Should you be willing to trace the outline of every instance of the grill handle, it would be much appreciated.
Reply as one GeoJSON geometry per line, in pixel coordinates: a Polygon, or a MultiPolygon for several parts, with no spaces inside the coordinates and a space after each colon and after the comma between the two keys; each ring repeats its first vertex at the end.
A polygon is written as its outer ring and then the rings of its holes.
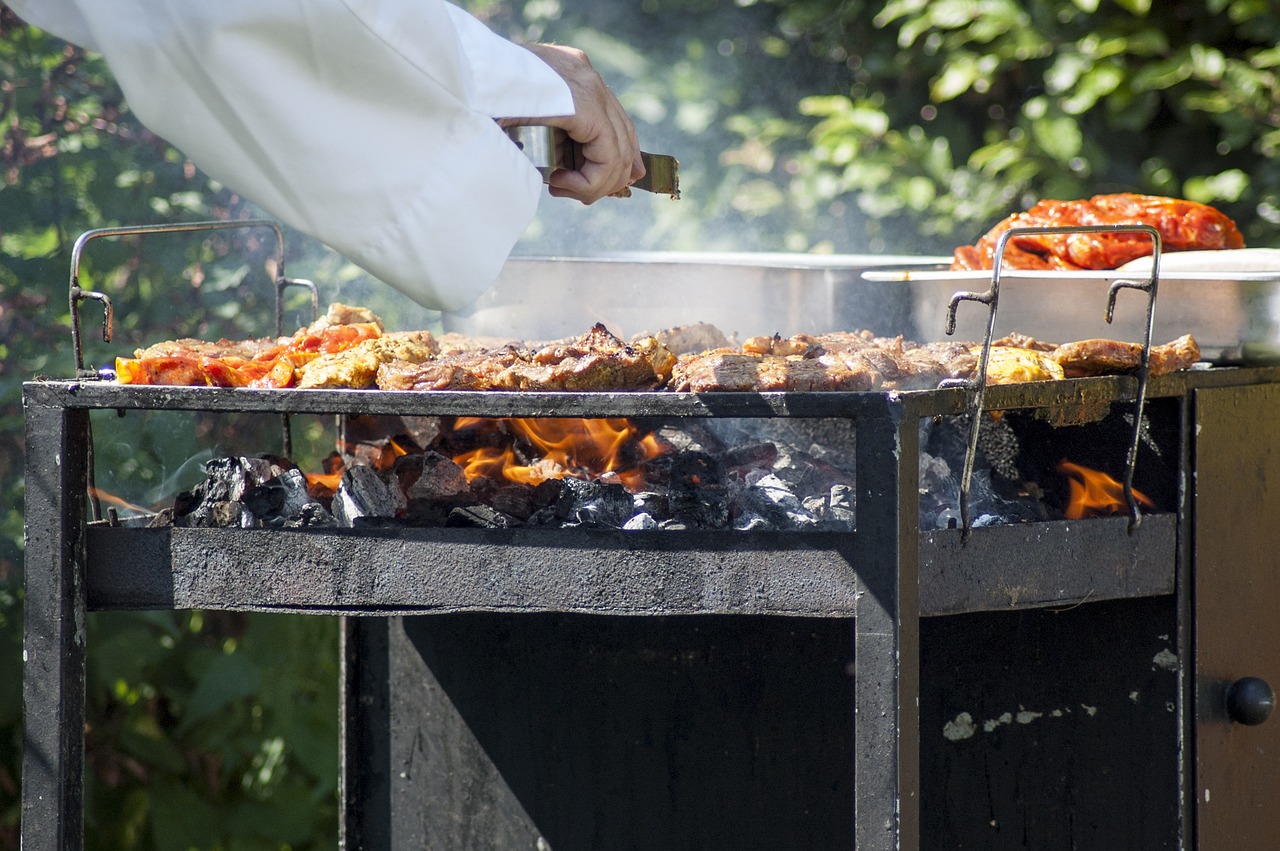
{"type": "Polygon", "coordinates": [[[214,221],[113,227],[90,230],[81,234],[73,245],[71,261],[69,294],[76,378],[81,379],[96,379],[100,377],[97,371],[85,369],[81,324],[79,317],[79,303],[85,300],[100,301],[104,306],[103,341],[110,342],[113,331],[113,310],[109,297],[105,294],[81,288],[79,283],[81,259],[87,245],[92,239],[170,233],[263,227],[272,229],[276,238],[276,314],[278,327],[282,320],[282,292],[290,284],[310,287],[312,291],[313,313],[318,314],[318,300],[314,285],[306,281],[292,281],[284,277],[284,240],[281,228],[276,222],[264,219],[248,219],[235,221],[214,221]]]}
{"type": "Polygon", "coordinates": [[[1123,488],[1130,513],[1129,533],[1135,532],[1141,524],[1142,514],[1133,490],[1134,469],[1141,440],[1141,426],[1147,390],[1162,242],[1159,231],[1154,226],[1139,224],[1011,228],[1000,235],[994,252],[991,285],[984,293],[965,291],[954,293],[948,305],[945,331],[947,335],[954,335],[958,305],[964,301],[975,301],[987,305],[988,319],[976,376],[973,380],[949,379],[940,383],[939,387],[965,387],[968,391],[968,408],[970,427],[960,487],[961,541],[966,542],[972,531],[969,502],[972,474],[975,463],[981,420],[984,409],[986,379],[998,308],[999,290],[1006,248],[1010,240],[1023,236],[1101,233],[1138,233],[1147,235],[1152,240],[1152,265],[1150,275],[1142,280],[1116,280],[1110,285],[1104,319],[1108,324],[1112,323],[1118,292],[1122,289],[1136,289],[1147,293],[1146,319],[1140,364],[1137,374],[1137,386],[1132,436],[1126,457],[1123,488]]]}

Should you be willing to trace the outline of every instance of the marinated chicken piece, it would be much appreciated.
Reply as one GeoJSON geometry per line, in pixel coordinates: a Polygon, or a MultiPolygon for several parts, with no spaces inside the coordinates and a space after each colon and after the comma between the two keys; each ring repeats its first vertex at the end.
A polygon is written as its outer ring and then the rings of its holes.
{"type": "Polygon", "coordinates": [[[651,336],[675,355],[690,354],[716,349],[733,347],[733,341],[714,325],[703,322],[674,327],[656,332],[651,336]]]}
{"type": "Polygon", "coordinates": [[[323,354],[296,369],[297,386],[301,388],[340,388],[365,389],[375,387],[379,366],[393,362],[423,363],[433,357],[438,348],[432,335],[425,331],[413,332],[396,332],[361,342],[349,349],[337,353],[323,354]]]}
{"type": "Polygon", "coordinates": [[[263,338],[234,341],[223,339],[211,342],[187,338],[161,342],[145,348],[135,350],[135,358],[142,359],[172,357],[211,358],[236,357],[249,359],[280,344],[289,338],[278,338],[265,337],[263,338]]]}
{"type": "Polygon", "coordinates": [[[377,384],[384,389],[446,390],[595,391],[607,392],[651,389],[659,386],[668,378],[675,357],[655,339],[649,338],[629,347],[599,324],[581,337],[548,345],[535,351],[512,348],[497,351],[461,353],[443,356],[416,366],[399,363],[385,365],[379,370],[377,384]]]}
{"type": "Polygon", "coordinates": [[[311,333],[318,333],[330,327],[339,325],[372,324],[377,326],[379,330],[386,330],[380,318],[367,308],[347,305],[335,302],[330,304],[325,314],[317,319],[307,330],[311,333]]]}
{"type": "Polygon", "coordinates": [[[322,354],[340,352],[364,341],[382,336],[382,322],[367,310],[334,304],[325,319],[296,332],[293,336],[240,341],[221,340],[215,343],[184,339],[161,343],[138,351],[134,359],[116,358],[117,382],[124,384],[145,384],[178,386],[259,387],[283,388],[294,386],[296,369],[322,354]],[[338,319],[361,320],[343,323],[338,319]]]}
{"type": "Polygon", "coordinates": [[[521,348],[524,344],[517,339],[486,336],[481,337],[465,335],[455,332],[448,332],[437,337],[437,341],[439,348],[439,355],[451,355],[470,352],[483,351],[495,351],[507,348],[521,348]]]}
{"type": "Polygon", "coordinates": [[[1045,342],[1017,332],[1013,332],[1006,336],[993,341],[992,345],[1026,349],[1042,352],[1052,352],[1058,344],[1045,342]]]}
{"type": "Polygon", "coordinates": [[[759,336],[748,338],[741,346],[742,350],[748,353],[772,355],[782,357],[796,356],[803,357],[811,357],[817,354],[820,345],[815,338],[808,335],[796,335],[785,339],[776,334],[771,337],[765,336],[759,336]]]}
{"type": "MultiPolygon", "coordinates": [[[[1130,372],[1141,367],[1142,344],[1102,339],[1093,339],[1065,344],[1057,347],[1051,355],[1062,367],[1067,377],[1076,377],[1130,372]]],[[[1185,335],[1169,343],[1151,347],[1148,376],[1155,377],[1177,370],[1189,368],[1200,359],[1200,350],[1192,335],[1185,335]]]]}
{"type": "Polygon", "coordinates": [[[878,376],[870,368],[829,355],[809,359],[720,350],[679,357],[670,384],[673,390],[700,393],[710,392],[831,391],[861,391],[873,389],[878,376]]]}
{"type": "MultiPolygon", "coordinates": [[[[993,345],[990,349],[986,377],[986,384],[1004,384],[1061,379],[1065,377],[1063,368],[1051,354],[1026,348],[993,345]]],[[[980,354],[982,346],[975,346],[972,351],[976,359],[980,354]]]]}
{"type": "MultiPolygon", "coordinates": [[[[1024,212],[1010,215],[985,234],[975,245],[956,248],[951,266],[953,270],[992,269],[995,249],[1000,236],[1012,228],[1141,224],[1150,225],[1160,233],[1163,251],[1242,249],[1245,241],[1233,221],[1215,208],[1192,201],[1156,196],[1122,193],[1072,201],[1043,200],[1024,212]]],[[[1152,241],[1146,234],[1125,232],[1029,235],[1012,238],[1005,248],[1004,267],[1016,269],[1057,270],[1113,269],[1152,252],[1152,241]]]]}
{"type": "Polygon", "coordinates": [[[384,390],[484,390],[497,389],[498,376],[509,367],[522,362],[521,352],[512,347],[493,351],[455,352],[439,356],[424,363],[394,362],[380,365],[376,378],[377,387],[384,390]]]}

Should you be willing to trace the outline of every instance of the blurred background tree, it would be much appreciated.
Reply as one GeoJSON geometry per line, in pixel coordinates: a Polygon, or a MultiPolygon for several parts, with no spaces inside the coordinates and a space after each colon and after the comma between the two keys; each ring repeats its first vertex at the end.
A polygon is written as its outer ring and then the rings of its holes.
{"type": "MultiPolygon", "coordinates": [[[[1237,220],[1250,245],[1275,245],[1280,212],[1280,21],[1266,0],[737,0],[643,0],[633,3],[580,0],[474,0],[466,5],[495,29],[518,40],[553,40],[585,48],[637,121],[643,146],[680,157],[684,199],[609,199],[589,208],[548,200],[516,252],[559,255],[621,250],[695,250],[937,254],[972,241],[1002,216],[1044,197],[1067,199],[1120,190],[1172,195],[1215,204],[1237,220]]],[[[88,824],[92,848],[325,848],[336,835],[336,624],[325,618],[187,612],[95,615],[90,624],[88,824]]],[[[0,774],[0,848],[16,848],[19,791],[23,455],[21,383],[35,375],[67,376],[72,370],[66,289],[71,243],[86,229],[122,224],[245,218],[258,213],[243,195],[213,183],[183,156],[137,124],[101,60],[24,26],[0,4],[0,662],[0,774]]],[[[207,238],[96,241],[81,273],[85,284],[108,293],[117,306],[117,341],[89,349],[98,364],[143,342],[179,336],[211,337],[270,333],[269,240],[235,230],[207,238]]],[[[99,478],[121,495],[144,504],[171,498],[204,459],[257,426],[214,426],[197,418],[183,427],[97,421],[99,478]]],[[[287,232],[289,273],[318,281],[323,298],[368,304],[399,328],[430,327],[437,321],[317,243],[287,232]]],[[[306,426],[302,451],[319,451],[322,431],[306,426]]]]}

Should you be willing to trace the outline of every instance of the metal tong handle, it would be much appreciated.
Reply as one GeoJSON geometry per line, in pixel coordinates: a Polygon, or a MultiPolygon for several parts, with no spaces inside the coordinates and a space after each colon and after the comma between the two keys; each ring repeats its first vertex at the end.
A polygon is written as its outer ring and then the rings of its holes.
{"type": "Polygon", "coordinates": [[[1000,235],[994,252],[991,287],[984,293],[962,291],[953,295],[948,305],[945,329],[947,336],[955,333],[957,308],[962,301],[975,301],[988,306],[988,320],[975,380],[949,379],[940,383],[939,387],[964,387],[968,392],[969,432],[960,486],[961,540],[966,543],[972,531],[969,498],[985,398],[987,373],[998,307],[999,289],[1007,244],[1012,239],[1023,236],[1101,233],[1146,233],[1152,240],[1152,273],[1143,281],[1117,279],[1109,286],[1105,317],[1107,324],[1112,324],[1117,294],[1122,289],[1137,289],[1148,293],[1146,321],[1139,369],[1132,436],[1126,457],[1123,488],[1130,514],[1129,533],[1136,531],[1142,523],[1142,513],[1133,491],[1133,479],[1141,436],[1141,428],[1149,377],[1150,354],[1162,243],[1159,231],[1149,224],[1011,228],[1000,235]]]}

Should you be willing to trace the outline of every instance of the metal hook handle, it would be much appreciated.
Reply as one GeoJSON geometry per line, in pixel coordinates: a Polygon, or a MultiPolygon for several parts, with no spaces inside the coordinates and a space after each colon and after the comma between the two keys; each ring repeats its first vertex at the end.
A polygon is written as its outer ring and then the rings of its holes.
{"type": "Polygon", "coordinates": [[[1011,239],[1025,236],[1128,232],[1146,234],[1152,241],[1152,264],[1150,276],[1140,281],[1120,279],[1109,286],[1105,317],[1107,324],[1112,323],[1118,292],[1122,289],[1136,289],[1147,293],[1147,315],[1139,369],[1132,436],[1126,457],[1123,488],[1130,514],[1129,533],[1136,531],[1142,523],[1142,513],[1133,490],[1134,471],[1141,439],[1141,428],[1149,377],[1150,355],[1162,244],[1160,233],[1155,227],[1143,224],[1086,226],[1010,228],[999,236],[994,252],[991,286],[984,294],[964,291],[954,294],[949,303],[945,331],[950,336],[955,330],[957,309],[961,301],[975,301],[988,305],[988,320],[979,361],[978,375],[972,380],[950,380],[940,383],[939,387],[963,386],[969,390],[970,429],[960,486],[961,540],[966,543],[971,533],[969,497],[984,404],[987,373],[998,305],[999,289],[1006,247],[1011,239]]]}
{"type": "Polygon", "coordinates": [[[91,240],[99,238],[168,233],[262,227],[272,228],[276,236],[277,256],[276,274],[277,280],[277,311],[279,315],[279,282],[284,276],[284,239],[280,224],[264,219],[227,220],[101,228],[87,231],[81,234],[73,245],[72,251],[69,288],[75,365],[77,378],[96,378],[98,373],[84,369],[82,334],[78,313],[78,302],[89,299],[103,302],[105,309],[103,340],[109,343],[113,332],[113,313],[109,297],[102,293],[83,289],[79,284],[81,259],[86,246],[91,240]]]}

